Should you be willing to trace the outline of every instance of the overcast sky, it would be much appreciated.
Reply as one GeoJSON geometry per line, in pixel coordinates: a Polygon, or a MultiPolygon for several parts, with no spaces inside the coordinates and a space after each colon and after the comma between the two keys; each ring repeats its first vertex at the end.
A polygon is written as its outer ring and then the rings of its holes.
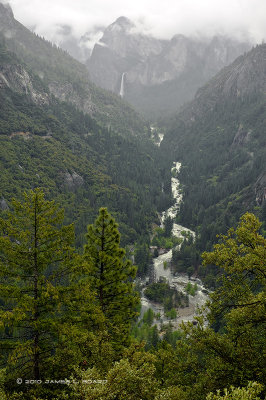
{"type": "Polygon", "coordinates": [[[67,25],[71,27],[73,35],[80,37],[86,32],[91,32],[108,25],[121,15],[127,16],[135,21],[142,31],[161,38],[169,38],[178,33],[189,35],[203,34],[208,36],[217,33],[229,34],[240,37],[248,34],[259,44],[266,36],[266,0],[133,0],[1,0],[10,3],[16,19],[39,34],[55,42],[60,42],[60,26],[67,25]]]}

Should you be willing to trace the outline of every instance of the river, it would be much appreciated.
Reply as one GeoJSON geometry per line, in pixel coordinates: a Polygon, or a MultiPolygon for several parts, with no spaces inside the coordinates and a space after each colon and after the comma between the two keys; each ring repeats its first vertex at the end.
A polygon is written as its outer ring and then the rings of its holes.
{"type": "MultiPolygon", "coordinates": [[[[187,274],[174,274],[169,267],[172,259],[172,249],[167,252],[153,259],[154,271],[154,279],[157,283],[161,278],[165,278],[168,281],[171,288],[175,288],[180,291],[186,294],[185,288],[188,283],[197,284],[198,289],[195,296],[189,295],[189,307],[179,308],[177,317],[175,320],[171,320],[172,325],[177,329],[181,322],[193,321],[198,306],[200,307],[204,305],[208,298],[207,292],[200,279],[196,278],[189,279],[187,274]],[[168,264],[168,268],[164,266],[168,264]]],[[[171,185],[173,197],[175,200],[174,205],[172,206],[161,214],[161,226],[163,226],[165,218],[169,216],[174,219],[179,211],[182,198],[182,193],[180,189],[180,184],[178,178],[178,173],[181,167],[181,163],[177,162],[173,162],[172,171],[171,185]]],[[[141,301],[142,306],[141,315],[150,307],[155,313],[160,313],[162,322],[170,321],[164,314],[163,305],[151,301],[145,297],[143,288],[142,292],[141,301]]],[[[184,238],[183,233],[191,234],[195,239],[195,232],[174,222],[172,230],[172,235],[179,238],[184,238]]]]}

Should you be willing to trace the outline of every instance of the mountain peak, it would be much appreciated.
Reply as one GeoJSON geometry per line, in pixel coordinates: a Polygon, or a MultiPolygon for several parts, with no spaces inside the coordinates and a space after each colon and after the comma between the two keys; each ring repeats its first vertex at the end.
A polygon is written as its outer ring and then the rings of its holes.
{"type": "Polygon", "coordinates": [[[124,16],[120,16],[120,17],[116,19],[117,20],[110,25],[109,25],[106,31],[112,32],[121,31],[127,31],[134,27],[135,26],[133,22],[131,20],[124,16]]]}
{"type": "Polygon", "coordinates": [[[14,15],[11,7],[10,4],[6,3],[4,3],[0,0],[0,14],[4,14],[8,16],[9,17],[14,18],[14,15]]]}

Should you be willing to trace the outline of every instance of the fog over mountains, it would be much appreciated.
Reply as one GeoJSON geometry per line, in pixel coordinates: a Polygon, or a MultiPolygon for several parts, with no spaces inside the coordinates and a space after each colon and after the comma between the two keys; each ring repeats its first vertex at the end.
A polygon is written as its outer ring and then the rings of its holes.
{"type": "Polygon", "coordinates": [[[111,7],[103,1],[96,4],[92,2],[89,7],[85,2],[78,0],[73,8],[70,4],[63,4],[58,0],[54,4],[48,0],[49,10],[40,2],[38,11],[28,3],[5,0],[6,6],[11,5],[16,15],[20,15],[34,32],[42,34],[65,50],[74,58],[87,65],[90,78],[96,85],[120,95],[149,119],[155,119],[166,114],[178,111],[182,105],[193,98],[197,90],[224,67],[228,65],[240,55],[250,50],[253,44],[265,36],[262,21],[264,7],[260,0],[256,0],[253,8],[243,2],[222,5],[218,2],[211,3],[207,0],[203,1],[200,8],[189,2],[185,4],[168,1],[168,7],[160,10],[160,6],[156,1],[150,11],[151,3],[123,5],[113,2],[111,7]],[[115,17],[119,13],[126,16],[115,17]],[[109,23],[112,17],[114,22],[109,23]]]}
{"type": "Polygon", "coordinates": [[[158,113],[175,111],[188,100],[192,99],[197,89],[224,67],[229,64],[240,55],[251,48],[251,44],[224,36],[218,36],[207,38],[193,38],[178,34],[170,40],[161,40],[138,32],[134,23],[126,17],[120,17],[112,24],[106,28],[101,39],[95,45],[87,64],[92,81],[104,88],[120,94],[140,111],[149,116],[153,116],[158,113]]]}

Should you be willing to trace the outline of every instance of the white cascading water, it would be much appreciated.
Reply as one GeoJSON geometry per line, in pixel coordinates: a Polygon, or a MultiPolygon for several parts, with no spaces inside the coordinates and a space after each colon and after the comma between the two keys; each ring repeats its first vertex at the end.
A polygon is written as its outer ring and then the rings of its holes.
{"type": "MultiPolygon", "coordinates": [[[[172,288],[175,288],[185,294],[185,288],[189,281],[193,284],[197,283],[198,289],[196,295],[194,296],[189,295],[189,302],[190,306],[187,308],[179,309],[177,320],[171,320],[171,322],[176,329],[182,321],[193,321],[197,306],[201,307],[204,305],[208,298],[204,287],[200,279],[189,279],[187,274],[181,273],[177,274],[174,276],[170,268],[165,268],[165,263],[170,264],[172,257],[172,250],[169,251],[154,259],[154,269],[155,281],[159,281],[161,277],[165,278],[169,283],[172,288]]],[[[175,201],[174,205],[162,213],[161,218],[161,226],[163,227],[166,216],[169,216],[174,219],[179,209],[182,198],[179,181],[176,175],[180,170],[182,164],[176,161],[173,165],[172,169],[175,173],[171,180],[172,192],[175,201]]],[[[141,304],[142,302],[142,315],[148,308],[152,308],[155,313],[160,313],[162,321],[166,323],[167,319],[164,315],[163,307],[162,305],[151,301],[147,299],[142,290],[141,304]]],[[[183,238],[182,232],[190,233],[194,239],[195,237],[195,232],[174,222],[172,232],[173,236],[180,238],[183,238]]]]}
{"type": "Polygon", "coordinates": [[[124,95],[124,83],[125,71],[122,75],[121,80],[120,90],[119,94],[123,99],[124,95]]]}

